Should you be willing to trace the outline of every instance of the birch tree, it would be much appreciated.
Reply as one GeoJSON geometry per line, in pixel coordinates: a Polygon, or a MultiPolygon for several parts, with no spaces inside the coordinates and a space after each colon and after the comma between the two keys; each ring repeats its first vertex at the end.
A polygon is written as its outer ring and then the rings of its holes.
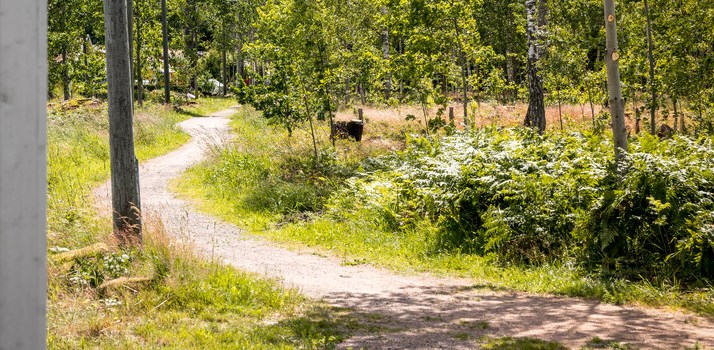
{"type": "Polygon", "coordinates": [[[528,40],[527,69],[529,93],[529,102],[524,124],[528,127],[536,128],[541,134],[545,131],[546,123],[545,114],[543,80],[539,68],[539,61],[545,50],[545,30],[547,23],[547,5],[546,0],[526,0],[525,3],[527,14],[527,36],[528,40]]]}
{"type": "Polygon", "coordinates": [[[627,135],[624,118],[624,102],[622,95],[619,68],[619,59],[620,55],[618,51],[617,30],[615,8],[614,0],[604,0],[605,27],[606,31],[606,53],[605,57],[608,81],[609,99],[609,104],[612,117],[612,126],[614,141],[616,159],[622,159],[628,150],[627,135]]]}

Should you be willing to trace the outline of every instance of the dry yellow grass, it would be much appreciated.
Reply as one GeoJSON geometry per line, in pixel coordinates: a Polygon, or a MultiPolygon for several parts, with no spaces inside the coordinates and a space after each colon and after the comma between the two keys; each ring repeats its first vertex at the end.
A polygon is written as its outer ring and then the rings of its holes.
{"type": "MultiPolygon", "coordinates": [[[[415,129],[423,128],[424,118],[421,106],[415,105],[402,105],[394,107],[364,105],[366,106],[357,106],[352,109],[339,111],[336,115],[336,120],[348,120],[357,119],[357,109],[361,108],[367,124],[365,131],[367,137],[370,124],[387,125],[399,125],[415,129]],[[409,115],[416,116],[412,122],[404,119],[409,115]]],[[[470,105],[471,120],[477,128],[488,126],[495,126],[510,127],[523,125],[524,118],[528,107],[527,102],[520,102],[510,105],[504,105],[493,102],[485,102],[470,105]]],[[[546,106],[546,124],[548,130],[559,130],[561,115],[564,130],[582,127],[590,127],[593,123],[593,112],[596,117],[604,110],[601,105],[594,105],[592,111],[589,104],[580,105],[562,104],[560,108],[556,105],[546,106]]],[[[459,128],[463,128],[463,105],[456,103],[452,103],[448,106],[454,108],[455,125],[459,128]]],[[[628,104],[626,111],[626,126],[632,134],[635,129],[635,114],[628,104]]],[[[438,107],[434,106],[427,109],[430,119],[437,116],[438,107]]],[[[644,131],[644,120],[649,117],[643,113],[640,129],[644,131]]],[[[661,114],[658,123],[664,123],[672,126],[672,120],[661,121],[661,114]]],[[[443,113],[443,119],[448,120],[448,107],[443,113]]]]}

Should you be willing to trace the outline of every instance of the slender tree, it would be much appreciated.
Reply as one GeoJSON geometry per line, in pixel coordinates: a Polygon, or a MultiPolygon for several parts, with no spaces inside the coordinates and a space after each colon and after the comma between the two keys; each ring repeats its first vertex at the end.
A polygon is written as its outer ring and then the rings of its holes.
{"type": "MultiPolygon", "coordinates": [[[[385,24],[382,28],[381,38],[382,36],[382,46],[383,58],[387,67],[389,64],[390,52],[389,29],[385,24]]],[[[389,100],[391,96],[392,84],[392,75],[390,70],[388,69],[385,79],[385,88],[384,93],[385,101],[389,100]]],[[[386,19],[388,13],[386,5],[382,5],[380,9],[381,15],[386,19]]]]}
{"type": "Polygon", "coordinates": [[[464,125],[468,125],[468,87],[466,61],[466,55],[463,42],[462,41],[462,30],[459,25],[457,17],[453,17],[454,33],[456,39],[461,70],[463,108],[463,115],[464,125]]]}
{"type": "Polygon", "coordinates": [[[646,25],[647,37],[647,54],[649,66],[649,81],[651,97],[650,106],[650,130],[651,134],[656,134],[656,121],[655,116],[657,108],[657,90],[655,80],[655,63],[653,55],[654,45],[652,35],[652,26],[648,1],[644,0],[644,4],[647,27],[646,25]]]}
{"type": "MultiPolygon", "coordinates": [[[[65,38],[62,42],[61,51],[62,77],[63,99],[68,101],[71,97],[71,80],[69,72],[70,70],[68,50],[69,50],[69,39],[65,38]]],[[[63,1],[61,7],[61,14],[62,31],[66,38],[68,32],[68,25],[66,24],[70,22],[68,14],[68,5],[66,1],[63,1]]]]}
{"type": "Polygon", "coordinates": [[[612,117],[612,126],[614,141],[616,159],[622,159],[626,153],[628,149],[627,133],[624,118],[624,101],[622,94],[619,67],[619,59],[620,55],[618,49],[616,17],[614,0],[604,0],[605,27],[606,31],[606,52],[605,59],[607,71],[609,96],[609,104],[612,117]]]}
{"type": "Polygon", "coordinates": [[[227,75],[227,54],[228,38],[225,21],[222,26],[222,42],[221,49],[222,57],[221,61],[222,75],[223,87],[222,92],[222,96],[225,97],[227,93],[228,78],[227,75]]]}
{"type": "Polygon", "coordinates": [[[196,67],[198,64],[197,41],[198,21],[198,10],[196,2],[198,0],[186,0],[186,4],[184,8],[184,14],[185,18],[184,23],[184,41],[186,46],[186,50],[185,54],[189,62],[190,76],[190,80],[189,84],[192,92],[195,93],[198,87],[197,84],[197,74],[196,67]]]}
{"type": "Polygon", "coordinates": [[[143,81],[142,62],[142,58],[141,54],[142,52],[143,38],[142,31],[143,27],[142,6],[138,1],[135,7],[136,27],[136,62],[135,66],[137,85],[137,101],[139,106],[143,106],[143,100],[144,88],[143,81]]]}
{"type": "Polygon", "coordinates": [[[133,0],[126,0],[127,12],[127,28],[129,43],[129,49],[130,81],[130,86],[132,98],[133,100],[134,79],[135,73],[134,75],[133,52],[133,44],[134,22],[134,5],[133,0]]]}
{"type": "Polygon", "coordinates": [[[169,59],[169,39],[168,34],[167,13],[166,0],[161,0],[162,10],[162,26],[163,48],[164,88],[164,100],[165,104],[171,104],[170,93],[170,82],[169,59]]]}
{"type": "Polygon", "coordinates": [[[539,61],[544,52],[545,42],[545,32],[547,13],[547,5],[545,0],[526,0],[525,2],[527,13],[527,33],[528,41],[527,70],[529,81],[529,103],[524,124],[529,127],[535,128],[542,134],[545,130],[546,124],[545,113],[543,80],[539,70],[539,61]]]}
{"type": "Polygon", "coordinates": [[[105,0],[104,5],[108,92],[109,132],[110,140],[110,155],[113,219],[115,234],[123,243],[141,243],[141,221],[138,164],[134,150],[132,100],[130,74],[129,37],[127,27],[127,12],[125,0],[105,0]]]}

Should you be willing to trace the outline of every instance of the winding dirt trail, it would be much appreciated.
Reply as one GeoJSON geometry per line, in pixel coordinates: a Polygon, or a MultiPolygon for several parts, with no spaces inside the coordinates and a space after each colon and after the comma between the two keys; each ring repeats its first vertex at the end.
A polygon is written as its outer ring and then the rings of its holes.
{"type": "MultiPolygon", "coordinates": [[[[714,321],[688,314],[635,307],[625,307],[571,298],[499,292],[484,289],[465,279],[439,278],[426,275],[406,276],[367,266],[343,266],[339,259],[319,256],[306,252],[287,250],[259,238],[242,234],[239,228],[194,210],[189,203],[175,197],[168,189],[168,181],[203,159],[208,144],[219,145],[229,138],[228,118],[236,109],[229,109],[206,117],[189,119],[179,125],[193,137],[191,142],[176,151],[143,164],[140,172],[142,203],[145,213],[158,215],[172,236],[191,242],[209,258],[218,258],[238,268],[281,280],[286,286],[298,288],[302,293],[337,306],[353,308],[357,313],[369,315],[383,332],[360,334],[340,344],[338,348],[395,349],[474,349],[481,336],[527,337],[560,342],[568,347],[579,348],[595,337],[628,344],[634,348],[677,349],[698,343],[707,347],[714,347],[714,321]]],[[[96,190],[97,201],[106,211],[109,207],[109,184],[96,190]]]]}

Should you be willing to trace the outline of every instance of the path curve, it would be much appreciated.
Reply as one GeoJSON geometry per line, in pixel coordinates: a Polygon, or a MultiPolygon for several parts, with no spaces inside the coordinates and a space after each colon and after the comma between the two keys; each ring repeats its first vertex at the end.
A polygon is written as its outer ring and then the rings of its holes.
{"type": "MultiPolygon", "coordinates": [[[[463,279],[439,278],[426,275],[406,276],[367,266],[344,266],[339,259],[283,249],[260,238],[243,234],[239,228],[197,211],[169,191],[168,182],[203,159],[208,145],[219,146],[229,138],[228,117],[236,112],[236,107],[205,117],[198,117],[182,122],[179,126],[192,136],[192,140],[176,151],[144,163],[140,170],[142,205],[145,213],[159,216],[170,234],[192,243],[207,257],[220,259],[238,268],[281,280],[286,286],[298,288],[305,295],[324,300],[333,305],[352,308],[358,313],[379,314],[372,318],[389,330],[381,333],[357,335],[341,344],[337,348],[396,349],[473,349],[481,336],[529,337],[560,342],[569,347],[579,348],[595,337],[630,344],[636,348],[675,349],[699,343],[708,347],[714,346],[714,322],[690,314],[635,307],[624,307],[572,298],[513,293],[495,292],[479,288],[471,281],[463,279]]],[[[110,186],[106,184],[95,191],[99,206],[108,212],[110,186]]]]}

